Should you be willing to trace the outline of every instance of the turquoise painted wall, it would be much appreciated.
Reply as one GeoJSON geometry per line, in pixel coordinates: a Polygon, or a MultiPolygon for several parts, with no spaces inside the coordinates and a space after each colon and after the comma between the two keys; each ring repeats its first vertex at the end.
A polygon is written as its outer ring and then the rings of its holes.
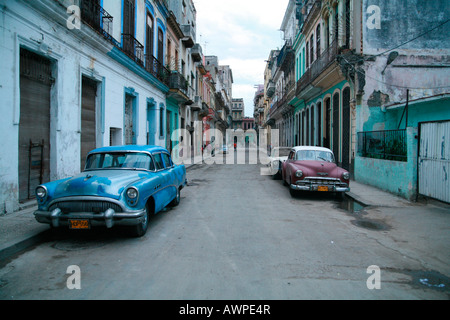
{"type": "MultiPolygon", "coordinates": [[[[417,192],[418,126],[420,122],[424,122],[444,120],[450,119],[450,99],[437,99],[437,100],[420,103],[412,103],[408,108],[407,149],[408,161],[404,162],[365,158],[358,156],[355,159],[355,180],[364,183],[369,184],[398,195],[410,200],[414,200],[417,192]]],[[[400,124],[400,129],[405,129],[406,119],[406,113],[400,123],[404,109],[404,108],[387,109],[386,112],[381,111],[381,107],[367,107],[357,106],[357,132],[366,131],[389,130],[396,130],[400,124]]]]}
{"type": "Polygon", "coordinates": [[[355,158],[355,180],[367,184],[374,186],[386,191],[396,194],[409,200],[414,200],[417,192],[417,155],[418,141],[416,137],[418,132],[417,128],[407,128],[407,142],[408,158],[407,162],[394,161],[361,157],[357,155],[355,158]]]}
{"type": "MultiPolygon", "coordinates": [[[[400,123],[400,129],[405,129],[406,121],[406,113],[402,116],[405,107],[389,108],[384,112],[379,107],[357,106],[357,118],[360,125],[357,126],[357,132],[366,131],[389,130],[398,129],[400,123]]],[[[438,100],[419,103],[411,103],[408,108],[408,127],[413,127],[417,128],[419,122],[424,122],[444,120],[450,119],[450,99],[438,99],[438,100]]]]}

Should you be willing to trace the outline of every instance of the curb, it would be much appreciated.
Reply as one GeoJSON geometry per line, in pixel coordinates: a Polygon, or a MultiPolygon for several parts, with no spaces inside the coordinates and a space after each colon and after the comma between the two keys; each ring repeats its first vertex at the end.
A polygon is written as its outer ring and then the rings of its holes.
{"type": "Polygon", "coordinates": [[[47,238],[49,234],[50,230],[47,226],[42,225],[36,232],[31,232],[21,237],[11,241],[3,246],[0,250],[0,260],[6,260],[19,253],[41,242],[47,238]]]}
{"type": "Polygon", "coordinates": [[[346,195],[347,196],[351,198],[352,200],[357,202],[366,207],[372,206],[372,205],[365,202],[361,197],[350,191],[345,193],[346,195]]]}

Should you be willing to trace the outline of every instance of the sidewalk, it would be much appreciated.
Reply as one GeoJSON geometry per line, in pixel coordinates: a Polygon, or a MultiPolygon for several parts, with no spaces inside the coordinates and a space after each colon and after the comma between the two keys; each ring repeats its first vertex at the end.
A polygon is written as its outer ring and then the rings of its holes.
{"type": "MultiPolygon", "coordinates": [[[[20,211],[3,215],[0,216],[0,261],[8,258],[17,253],[42,241],[48,233],[49,229],[48,225],[38,223],[35,219],[33,213],[37,208],[35,201],[30,201],[22,207],[20,211]]],[[[400,207],[410,206],[415,204],[401,198],[376,188],[353,181],[351,183],[351,191],[347,195],[357,201],[367,206],[377,206],[400,207]]],[[[186,165],[187,170],[196,166],[196,164],[191,165],[186,165]]],[[[202,162],[195,161],[197,164],[202,162]]]]}

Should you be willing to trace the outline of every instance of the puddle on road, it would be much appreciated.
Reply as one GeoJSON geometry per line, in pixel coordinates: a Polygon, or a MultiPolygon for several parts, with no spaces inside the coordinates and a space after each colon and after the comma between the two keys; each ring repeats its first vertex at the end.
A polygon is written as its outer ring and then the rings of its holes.
{"type": "Polygon", "coordinates": [[[413,271],[409,273],[412,277],[412,284],[420,286],[425,286],[432,289],[440,291],[449,291],[450,287],[450,278],[436,271],[413,271]]]}
{"type": "Polygon", "coordinates": [[[370,230],[379,231],[385,231],[391,229],[391,227],[383,221],[381,220],[370,219],[366,217],[367,213],[363,210],[369,206],[359,202],[348,196],[345,196],[342,200],[338,202],[338,208],[345,210],[351,216],[356,218],[350,222],[355,226],[370,230]]]}
{"type": "Polygon", "coordinates": [[[338,205],[339,208],[347,211],[350,213],[357,213],[364,209],[367,206],[347,196],[345,196],[342,201],[339,202],[338,205]]]}

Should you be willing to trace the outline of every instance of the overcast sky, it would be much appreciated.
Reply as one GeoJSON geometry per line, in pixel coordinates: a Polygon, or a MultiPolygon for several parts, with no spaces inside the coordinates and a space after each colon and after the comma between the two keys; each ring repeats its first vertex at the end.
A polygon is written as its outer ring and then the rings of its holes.
{"type": "Polygon", "coordinates": [[[233,98],[243,98],[246,108],[245,115],[253,117],[253,99],[256,91],[255,85],[264,83],[264,74],[265,66],[271,50],[276,49],[281,49],[284,44],[283,35],[279,30],[281,26],[289,0],[193,0],[197,13],[197,32],[196,36],[197,42],[201,44],[204,55],[213,55],[218,57],[220,65],[229,65],[232,70],[234,82],[233,87],[233,98]]]}

